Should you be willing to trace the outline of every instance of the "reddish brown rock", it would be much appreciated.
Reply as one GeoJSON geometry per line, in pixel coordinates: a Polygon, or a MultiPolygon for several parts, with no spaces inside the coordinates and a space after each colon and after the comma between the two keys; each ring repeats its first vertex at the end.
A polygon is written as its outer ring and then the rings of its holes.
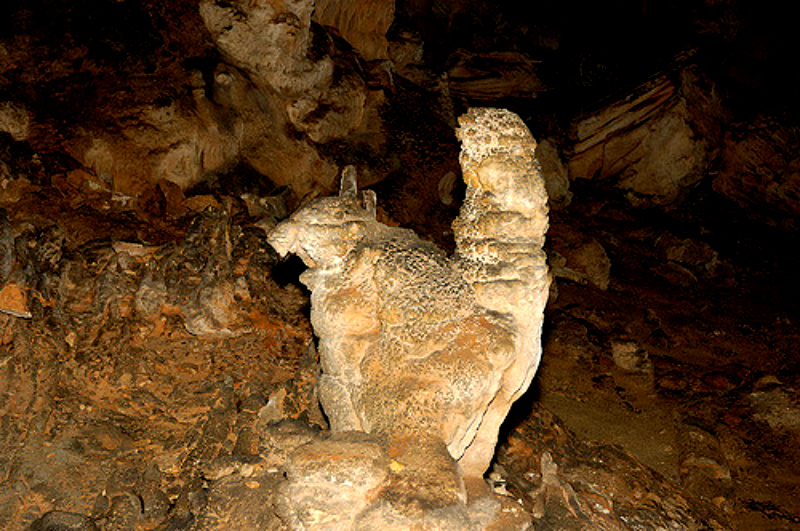
{"type": "Polygon", "coordinates": [[[8,283],[0,289],[0,312],[2,312],[16,317],[31,318],[31,314],[28,307],[26,291],[23,287],[15,283],[8,283]]]}
{"type": "Polygon", "coordinates": [[[713,183],[714,190],[735,201],[757,216],[774,224],[787,217],[796,217],[800,212],[800,128],[762,115],[754,123],[737,125],[731,129],[725,140],[722,168],[713,183]]]}

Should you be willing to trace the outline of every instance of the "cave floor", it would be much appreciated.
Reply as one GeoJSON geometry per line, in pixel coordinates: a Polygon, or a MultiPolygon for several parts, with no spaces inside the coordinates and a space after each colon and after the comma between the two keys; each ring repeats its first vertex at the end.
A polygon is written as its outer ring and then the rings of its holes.
{"type": "MultiPolygon", "coordinates": [[[[293,280],[272,281],[258,296],[236,295],[222,310],[237,313],[224,328],[187,327],[188,304],[146,313],[139,296],[148,261],[165,259],[157,249],[172,248],[168,257],[189,256],[197,245],[185,227],[139,216],[101,225],[109,212],[88,204],[63,205],[37,197],[10,214],[14,227],[30,226],[27,248],[47,248],[45,221],[57,216],[67,236],[59,241],[62,267],[53,270],[41,259],[17,278],[32,316],[0,314],[0,528],[23,529],[51,509],[94,519],[102,529],[160,529],[215,528],[207,514],[224,508],[269,513],[258,524],[265,529],[282,527],[272,513],[268,494],[257,504],[237,504],[235,497],[256,488],[243,472],[243,490],[209,490],[211,484],[259,453],[258,426],[285,418],[311,425],[325,424],[313,398],[316,369],[305,294],[293,280]],[[136,254],[119,241],[149,241],[150,259],[136,254]]],[[[624,216],[616,225],[596,216],[554,221],[594,235],[605,246],[613,268],[607,289],[560,278],[547,311],[543,362],[531,391],[518,403],[508,421],[492,475],[499,491],[517,498],[533,516],[536,529],[651,528],[629,515],[659,510],[696,511],[695,521],[733,529],[796,529],[800,524],[800,374],[796,350],[800,333],[793,304],[793,283],[782,283],[786,265],[767,254],[746,263],[720,252],[713,274],[687,262],[664,260],[654,243],[666,228],[624,216]]],[[[269,275],[269,269],[258,269],[254,251],[230,270],[269,275]]],[[[228,226],[250,227],[249,219],[232,217],[228,226]]]]}

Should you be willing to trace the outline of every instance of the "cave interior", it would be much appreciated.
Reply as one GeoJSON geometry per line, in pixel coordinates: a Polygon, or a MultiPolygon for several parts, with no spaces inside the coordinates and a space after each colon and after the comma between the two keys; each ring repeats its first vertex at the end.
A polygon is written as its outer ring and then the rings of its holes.
{"type": "Polygon", "coordinates": [[[467,0],[85,0],[4,0],[0,9],[0,529],[284,529],[278,497],[286,455],[328,425],[315,393],[319,367],[300,259],[279,257],[266,241],[271,227],[314,198],[335,194],[343,166],[357,167],[359,188],[375,191],[380,222],[409,229],[452,254],[455,247],[451,225],[465,197],[455,131],[458,117],[473,107],[503,107],[521,116],[533,135],[551,204],[546,249],[554,280],[545,314],[542,361],[531,388],[515,405],[503,426],[487,484],[525,510],[535,529],[796,529],[800,527],[800,324],[798,267],[800,196],[800,110],[796,96],[800,39],[788,4],[747,0],[501,1],[467,0]]]}

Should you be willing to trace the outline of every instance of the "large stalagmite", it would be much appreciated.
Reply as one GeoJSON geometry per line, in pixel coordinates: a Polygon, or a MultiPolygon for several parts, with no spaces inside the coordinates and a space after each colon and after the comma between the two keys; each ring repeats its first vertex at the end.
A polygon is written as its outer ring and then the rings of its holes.
{"type": "Polygon", "coordinates": [[[466,521],[467,485],[478,484],[494,453],[499,428],[513,402],[527,389],[539,363],[541,326],[550,281],[542,248],[547,227],[547,197],[535,153],[536,143],[521,120],[511,112],[497,109],[472,109],[460,119],[461,161],[468,194],[454,228],[458,251],[451,258],[409,230],[385,226],[375,219],[375,194],[356,191],[354,168],[345,169],[340,196],[316,200],[274,229],[269,240],[280,254],[297,253],[309,268],[300,278],[312,291],[312,323],[318,337],[322,368],[320,397],[334,433],[361,431],[377,437],[397,464],[372,508],[366,508],[358,518],[373,525],[404,513],[404,508],[391,505],[409,496],[432,508],[454,508],[449,522],[466,521]],[[432,484],[441,486],[434,491],[423,487],[432,484]]]}

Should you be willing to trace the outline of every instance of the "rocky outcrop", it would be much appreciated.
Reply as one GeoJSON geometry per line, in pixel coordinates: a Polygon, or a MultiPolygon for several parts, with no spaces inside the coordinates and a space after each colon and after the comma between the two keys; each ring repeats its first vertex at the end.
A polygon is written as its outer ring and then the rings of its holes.
{"type": "Polygon", "coordinates": [[[379,60],[385,60],[389,59],[388,43],[386,35],[394,19],[395,4],[394,0],[316,0],[312,20],[324,26],[333,27],[349,43],[353,46],[362,58],[368,61],[379,60]]]}
{"type": "Polygon", "coordinates": [[[631,202],[638,205],[661,205],[672,204],[701,179],[718,152],[721,139],[721,106],[707,80],[690,67],[679,71],[660,75],[637,88],[631,93],[577,122],[574,129],[575,144],[568,165],[570,179],[587,179],[611,181],[615,186],[623,191],[631,202]]]}
{"type": "Polygon", "coordinates": [[[461,49],[448,59],[452,65],[448,71],[448,85],[450,93],[456,97],[476,101],[489,102],[511,97],[516,98],[535,98],[537,93],[546,90],[536,73],[535,62],[525,54],[516,52],[470,53],[461,49]]]}
{"type": "Polygon", "coordinates": [[[68,152],[103,183],[108,190],[126,196],[137,197],[163,178],[185,189],[197,183],[209,172],[215,171],[236,158],[239,147],[238,140],[217,121],[218,109],[199,90],[195,92],[194,112],[186,112],[185,102],[175,100],[165,105],[151,104],[127,109],[117,118],[122,126],[105,129],[84,127],[79,129],[67,145],[68,152]]]}
{"type": "Polygon", "coordinates": [[[212,37],[227,60],[243,69],[259,86],[270,87],[284,97],[300,96],[315,89],[322,89],[330,85],[333,72],[333,62],[328,56],[315,60],[309,54],[312,43],[311,20],[314,4],[311,0],[289,3],[266,0],[254,2],[219,2],[208,0],[200,3],[200,13],[212,37]]]}
{"type": "Polygon", "coordinates": [[[763,116],[750,124],[740,124],[732,128],[725,141],[722,166],[713,183],[714,190],[726,197],[735,201],[752,213],[773,224],[780,224],[784,219],[788,221],[800,214],[800,157],[798,153],[800,146],[800,127],[763,116]]]}
{"type": "Polygon", "coordinates": [[[285,106],[269,118],[280,128],[288,122],[316,142],[323,142],[342,137],[356,129],[363,121],[366,90],[363,79],[340,68],[337,72],[334,60],[325,49],[314,49],[311,15],[314,9],[314,2],[308,1],[289,3],[266,0],[256,2],[218,2],[209,0],[200,3],[200,12],[210,32],[227,62],[243,70],[265,96],[275,98],[285,106]]]}
{"type": "MultiPolygon", "coordinates": [[[[218,2],[209,0],[200,3],[200,14],[223,60],[216,65],[197,62],[171,82],[174,86],[153,101],[129,103],[107,111],[109,119],[78,127],[66,143],[67,151],[109,189],[124,196],[138,197],[163,179],[175,183],[184,190],[244,162],[277,186],[290,186],[298,197],[333,191],[338,167],[319,152],[319,144],[342,140],[363,126],[378,131],[376,107],[383,101],[380,91],[368,91],[351,55],[338,53],[325,30],[316,25],[317,36],[312,30],[311,16],[315,3],[308,1],[286,4],[278,2],[218,2]]],[[[0,107],[0,126],[17,135],[23,134],[24,118],[14,107],[0,107]]],[[[345,24],[348,14],[347,5],[325,11],[332,24],[345,24]]],[[[384,6],[385,16],[374,30],[378,35],[391,20],[391,10],[384,6]]],[[[387,55],[379,50],[363,52],[387,55]]]]}
{"type": "Polygon", "coordinates": [[[237,156],[276,185],[291,187],[297,196],[303,196],[334,188],[337,169],[332,163],[323,159],[315,147],[300,135],[286,134],[289,126],[284,103],[272,95],[268,89],[260,88],[237,68],[223,63],[217,66],[213,73],[211,104],[215,107],[226,132],[237,147],[237,156]]]}
{"type": "Polygon", "coordinates": [[[449,257],[408,230],[386,226],[376,221],[374,192],[356,193],[354,168],[346,168],[339,197],[319,199],[292,215],[272,232],[269,240],[280,254],[297,253],[309,268],[300,278],[312,291],[312,323],[318,336],[321,361],[320,398],[334,433],[366,432],[379,439],[392,460],[378,497],[356,516],[376,529],[395,521],[462,529],[472,520],[466,502],[484,497],[482,477],[493,455],[500,426],[513,402],[527,389],[538,365],[543,310],[548,294],[549,280],[543,246],[547,223],[547,198],[535,153],[536,143],[520,119],[511,112],[493,109],[473,109],[460,119],[461,163],[468,193],[455,227],[457,255],[449,257]]]}

